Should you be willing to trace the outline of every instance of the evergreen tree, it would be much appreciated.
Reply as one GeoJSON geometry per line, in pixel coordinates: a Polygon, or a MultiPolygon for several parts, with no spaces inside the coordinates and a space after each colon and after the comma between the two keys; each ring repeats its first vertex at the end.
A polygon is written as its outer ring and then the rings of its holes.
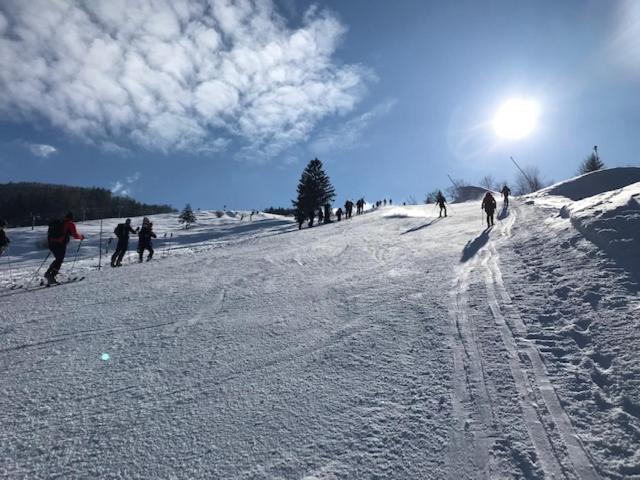
{"type": "Polygon", "coordinates": [[[326,204],[330,204],[335,197],[335,192],[329,178],[323,170],[322,162],[316,158],[311,160],[303,172],[297,188],[297,199],[292,201],[297,219],[322,207],[326,204]]]}
{"type": "Polygon", "coordinates": [[[191,224],[196,222],[196,217],[194,213],[190,204],[186,204],[186,205],[182,211],[179,216],[179,222],[185,224],[185,229],[188,229],[191,224]]]}
{"type": "Polygon", "coordinates": [[[593,151],[581,164],[578,173],[580,174],[584,174],[602,169],[605,165],[600,159],[596,151],[593,151]]]}

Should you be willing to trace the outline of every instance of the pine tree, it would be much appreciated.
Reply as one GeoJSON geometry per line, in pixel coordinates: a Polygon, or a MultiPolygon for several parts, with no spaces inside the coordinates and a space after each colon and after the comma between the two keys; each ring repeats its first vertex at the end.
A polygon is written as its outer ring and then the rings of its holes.
{"type": "Polygon", "coordinates": [[[584,174],[588,173],[602,169],[605,165],[600,159],[596,151],[593,151],[581,164],[578,173],[580,174],[584,174]]]}
{"type": "Polygon", "coordinates": [[[196,222],[196,217],[194,213],[190,204],[186,204],[186,205],[182,211],[179,216],[179,222],[185,224],[185,229],[188,229],[191,224],[196,222]]]}
{"type": "Polygon", "coordinates": [[[297,188],[297,199],[292,201],[294,209],[296,212],[296,217],[305,216],[309,213],[314,212],[326,204],[330,204],[335,197],[335,192],[329,178],[323,170],[322,162],[316,158],[309,162],[303,172],[297,188]]]}

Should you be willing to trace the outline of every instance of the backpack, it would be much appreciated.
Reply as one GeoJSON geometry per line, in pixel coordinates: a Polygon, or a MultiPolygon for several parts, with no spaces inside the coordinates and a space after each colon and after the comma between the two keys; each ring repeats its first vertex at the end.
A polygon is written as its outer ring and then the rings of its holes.
{"type": "Polygon", "coordinates": [[[119,224],[118,224],[114,230],[114,233],[118,239],[124,238],[128,238],[128,236],[127,225],[123,223],[119,224]]]}
{"type": "Polygon", "coordinates": [[[47,236],[48,240],[55,239],[59,238],[63,236],[63,221],[59,219],[54,219],[49,222],[47,236]]]}

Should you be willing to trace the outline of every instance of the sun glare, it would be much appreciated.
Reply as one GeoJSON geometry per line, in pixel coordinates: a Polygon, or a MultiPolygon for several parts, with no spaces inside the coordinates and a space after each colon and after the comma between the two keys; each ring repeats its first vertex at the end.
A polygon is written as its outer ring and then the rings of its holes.
{"type": "Polygon", "coordinates": [[[520,98],[511,98],[504,102],[498,110],[493,120],[493,126],[496,133],[499,137],[512,140],[520,139],[527,136],[535,129],[540,113],[540,108],[538,102],[532,99],[520,98]]]}

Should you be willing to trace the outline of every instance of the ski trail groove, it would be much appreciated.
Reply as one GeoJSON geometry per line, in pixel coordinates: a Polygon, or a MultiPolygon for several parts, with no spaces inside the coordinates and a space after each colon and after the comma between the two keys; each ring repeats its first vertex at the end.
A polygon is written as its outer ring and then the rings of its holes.
{"type": "Polygon", "coordinates": [[[515,341],[511,332],[500,309],[493,286],[493,279],[488,264],[490,254],[484,256],[482,263],[485,268],[485,284],[488,303],[503,343],[508,353],[509,366],[518,394],[518,400],[524,416],[525,423],[541,464],[541,468],[545,473],[545,477],[554,478],[564,478],[563,468],[558,460],[555,450],[542,423],[539,419],[536,411],[532,404],[534,400],[529,394],[529,390],[533,388],[521,366],[515,341]]]}
{"type": "Polygon", "coordinates": [[[465,458],[465,452],[470,450],[465,434],[471,417],[475,413],[478,418],[473,424],[473,443],[471,447],[476,465],[476,470],[483,472],[483,478],[489,478],[489,456],[494,441],[488,434],[495,422],[495,417],[486,382],[482,358],[472,324],[468,315],[468,298],[469,276],[473,262],[468,262],[458,272],[450,304],[455,306],[451,313],[454,360],[453,395],[452,401],[456,423],[452,436],[454,440],[450,450],[450,463],[449,478],[459,478],[460,474],[459,467],[454,459],[465,458]],[[464,404],[470,404],[473,411],[467,411],[464,404]],[[477,390],[477,399],[472,394],[474,385],[477,390]]]}
{"type": "MultiPolygon", "coordinates": [[[[528,398],[527,387],[534,388],[529,382],[519,359],[519,353],[525,354],[531,363],[536,384],[556,427],[567,449],[567,453],[576,473],[581,480],[594,480],[600,478],[593,465],[592,460],[576,433],[567,414],[562,407],[548,376],[541,356],[533,343],[519,336],[526,336],[527,329],[505,288],[499,264],[499,256],[494,242],[490,242],[483,262],[485,269],[485,284],[491,310],[510,357],[510,366],[520,394],[520,400],[536,449],[544,462],[551,471],[556,472],[559,465],[555,450],[548,435],[539,421],[531,403],[536,400],[528,398]],[[503,311],[510,310],[509,318],[513,325],[513,330],[509,325],[503,311]],[[514,335],[514,331],[518,334],[518,339],[514,335]],[[497,302],[499,294],[501,302],[497,302]]],[[[516,213],[512,213],[502,230],[503,239],[510,239],[516,213]]]]}

